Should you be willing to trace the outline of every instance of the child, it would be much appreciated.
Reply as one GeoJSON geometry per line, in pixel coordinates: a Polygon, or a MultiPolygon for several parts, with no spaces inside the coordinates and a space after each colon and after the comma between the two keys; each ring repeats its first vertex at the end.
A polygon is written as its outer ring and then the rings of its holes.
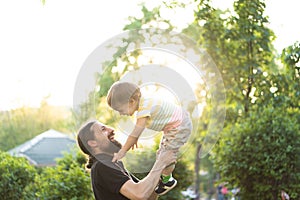
{"type": "MultiPolygon", "coordinates": [[[[159,151],[164,150],[173,150],[178,153],[180,147],[186,143],[191,133],[192,127],[191,120],[187,111],[185,111],[180,107],[167,101],[160,99],[150,98],[146,98],[142,96],[140,89],[137,85],[129,82],[117,82],[113,84],[108,92],[107,99],[108,105],[113,109],[117,111],[122,115],[127,115],[132,116],[137,111],[136,115],[137,119],[136,124],[132,132],[128,137],[125,143],[119,152],[114,155],[113,162],[117,161],[124,157],[127,151],[131,148],[137,147],[137,142],[139,137],[145,128],[151,129],[157,131],[163,131],[163,137],[161,141],[159,151]]],[[[177,182],[172,176],[172,173],[175,167],[175,163],[163,170],[162,179],[155,191],[158,195],[163,195],[176,186],[177,182]]]]}

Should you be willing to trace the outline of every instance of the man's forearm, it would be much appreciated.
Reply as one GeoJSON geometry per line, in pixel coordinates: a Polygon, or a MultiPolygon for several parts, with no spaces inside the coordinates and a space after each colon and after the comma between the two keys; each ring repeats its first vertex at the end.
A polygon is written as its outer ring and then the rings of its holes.
{"type": "Polygon", "coordinates": [[[163,169],[166,167],[160,163],[161,162],[156,161],[152,169],[144,179],[143,179],[138,183],[139,191],[143,192],[143,196],[148,197],[150,197],[158,183],[163,169]]]}
{"type": "Polygon", "coordinates": [[[153,192],[152,192],[151,196],[146,200],[157,200],[158,198],[158,197],[157,193],[153,192]]]}
{"type": "Polygon", "coordinates": [[[125,196],[130,199],[137,200],[155,200],[157,197],[157,195],[153,194],[156,187],[159,181],[162,172],[165,167],[171,163],[175,162],[176,160],[176,156],[174,152],[172,151],[162,151],[158,156],[158,157],[153,166],[152,169],[144,179],[137,183],[135,183],[131,180],[127,181],[121,188],[120,192],[125,196]]]}

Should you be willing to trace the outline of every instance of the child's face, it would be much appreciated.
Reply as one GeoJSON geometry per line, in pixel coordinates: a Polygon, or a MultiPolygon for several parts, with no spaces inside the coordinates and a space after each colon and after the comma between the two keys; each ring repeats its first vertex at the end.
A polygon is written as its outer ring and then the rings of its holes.
{"type": "Polygon", "coordinates": [[[129,101],[130,102],[121,106],[116,109],[115,110],[119,112],[120,115],[125,115],[132,116],[134,113],[138,108],[138,102],[136,100],[132,99],[129,101]]]}

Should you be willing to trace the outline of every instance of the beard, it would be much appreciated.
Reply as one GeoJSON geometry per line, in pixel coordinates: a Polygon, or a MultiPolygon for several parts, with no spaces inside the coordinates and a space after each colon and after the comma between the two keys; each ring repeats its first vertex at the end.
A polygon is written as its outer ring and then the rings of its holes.
{"type": "Polygon", "coordinates": [[[103,151],[110,154],[116,153],[122,148],[122,144],[118,141],[113,139],[114,140],[110,140],[110,143],[105,147],[103,147],[103,151]]]}
{"type": "Polygon", "coordinates": [[[115,140],[111,140],[111,143],[115,145],[115,146],[119,148],[118,152],[122,147],[122,145],[119,141],[115,140]]]}

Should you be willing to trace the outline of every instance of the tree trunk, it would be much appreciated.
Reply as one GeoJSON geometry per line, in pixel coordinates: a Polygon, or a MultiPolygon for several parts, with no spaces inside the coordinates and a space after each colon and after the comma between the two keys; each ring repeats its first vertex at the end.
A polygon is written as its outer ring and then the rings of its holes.
{"type": "Polygon", "coordinates": [[[199,200],[200,198],[200,194],[199,190],[200,186],[200,177],[199,173],[200,167],[200,157],[201,145],[200,143],[197,143],[196,155],[195,160],[195,178],[196,176],[195,181],[195,192],[196,196],[195,200],[199,200]]]}

